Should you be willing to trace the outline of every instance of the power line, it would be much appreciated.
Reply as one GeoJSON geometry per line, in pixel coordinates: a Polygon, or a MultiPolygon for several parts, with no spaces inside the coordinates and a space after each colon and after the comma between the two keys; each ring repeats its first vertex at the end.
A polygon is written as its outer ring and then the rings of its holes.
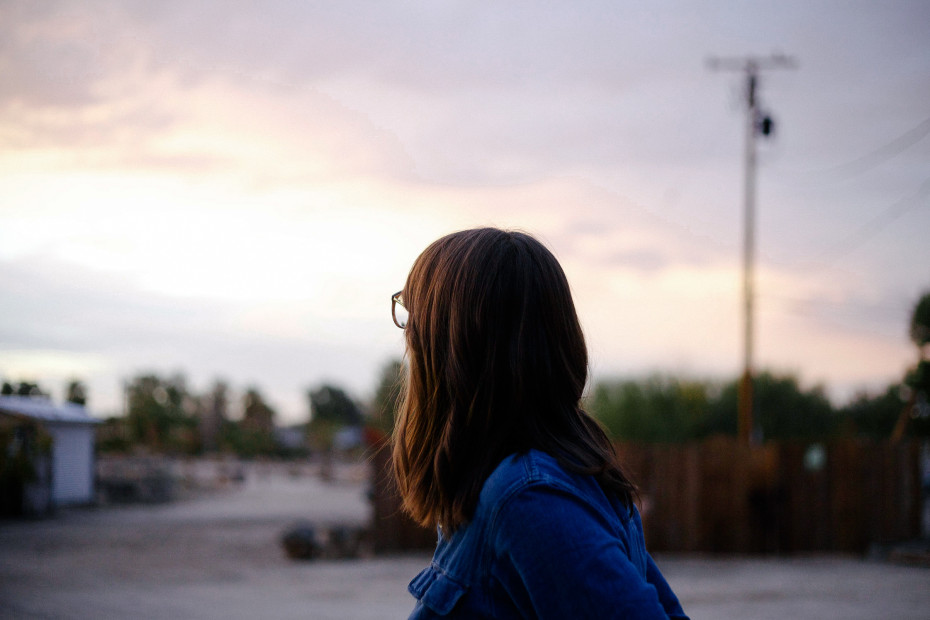
{"type": "Polygon", "coordinates": [[[889,225],[913,209],[925,204],[924,200],[930,195],[930,178],[927,178],[915,192],[891,204],[848,236],[838,242],[830,249],[817,258],[814,262],[821,262],[818,268],[827,268],[831,266],[839,259],[857,249],[882,231],[889,225]]]}
{"type": "Polygon", "coordinates": [[[901,301],[891,301],[884,299],[877,302],[851,299],[835,300],[820,298],[815,299],[779,293],[773,293],[769,292],[761,296],[764,300],[782,302],[794,305],[807,305],[828,306],[838,309],[846,309],[851,308],[868,311],[907,311],[910,307],[909,302],[901,301]]]}
{"type": "Polygon", "coordinates": [[[818,175],[831,175],[845,177],[861,174],[891,159],[922,140],[930,133],[930,116],[920,123],[886,144],[860,157],[846,163],[821,171],[818,175]]]}

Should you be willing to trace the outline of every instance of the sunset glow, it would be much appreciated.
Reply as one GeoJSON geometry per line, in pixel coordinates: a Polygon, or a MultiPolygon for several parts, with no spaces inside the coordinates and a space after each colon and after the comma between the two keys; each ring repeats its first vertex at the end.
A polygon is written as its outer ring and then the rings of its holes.
{"type": "Polygon", "coordinates": [[[930,97],[930,46],[920,24],[930,23],[930,11],[913,3],[823,4],[699,11],[688,3],[662,2],[656,18],[611,4],[507,7],[338,3],[338,8],[130,2],[94,8],[73,1],[35,6],[18,0],[0,6],[0,198],[0,380],[35,380],[58,393],[70,376],[87,381],[95,413],[119,413],[121,382],[141,371],[184,372],[199,390],[221,377],[240,388],[257,384],[288,421],[306,418],[305,389],[326,380],[345,386],[360,399],[368,398],[382,364],[403,354],[402,336],[390,320],[389,295],[401,287],[412,261],[430,241],[453,230],[482,225],[520,228],[539,236],[560,258],[573,287],[597,377],[665,372],[730,379],[741,367],[740,269],[743,124],[737,77],[708,72],[702,63],[708,54],[789,52],[800,59],[799,70],[764,75],[761,94],[779,124],[775,139],[760,144],[757,367],[797,373],[805,384],[825,383],[836,399],[899,379],[916,354],[907,338],[908,312],[930,285],[930,210],[925,189],[930,141],[919,135],[907,145],[894,142],[926,122],[930,97]]]}

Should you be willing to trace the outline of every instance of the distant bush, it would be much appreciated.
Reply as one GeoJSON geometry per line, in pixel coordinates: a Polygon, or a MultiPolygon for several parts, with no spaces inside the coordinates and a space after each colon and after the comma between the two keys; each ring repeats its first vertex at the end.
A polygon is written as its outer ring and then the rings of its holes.
{"type": "MultiPolygon", "coordinates": [[[[654,376],[639,380],[625,379],[601,381],[596,384],[585,404],[590,413],[602,422],[611,436],[615,439],[650,442],[683,442],[718,434],[737,435],[737,381],[723,382],[685,380],[664,376],[654,376]]],[[[754,414],[760,425],[764,439],[826,438],[841,431],[841,417],[826,397],[821,386],[803,390],[794,376],[778,376],[764,371],[754,378],[754,414]]]]}

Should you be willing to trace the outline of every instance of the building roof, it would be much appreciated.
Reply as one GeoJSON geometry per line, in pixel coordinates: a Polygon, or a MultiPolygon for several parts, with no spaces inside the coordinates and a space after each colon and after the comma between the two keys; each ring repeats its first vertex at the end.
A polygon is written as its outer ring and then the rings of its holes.
{"type": "Polygon", "coordinates": [[[100,423],[99,419],[93,418],[84,406],[68,402],[57,404],[46,398],[10,395],[11,396],[0,396],[0,413],[24,416],[45,422],[58,422],[92,424],[100,423]]]}

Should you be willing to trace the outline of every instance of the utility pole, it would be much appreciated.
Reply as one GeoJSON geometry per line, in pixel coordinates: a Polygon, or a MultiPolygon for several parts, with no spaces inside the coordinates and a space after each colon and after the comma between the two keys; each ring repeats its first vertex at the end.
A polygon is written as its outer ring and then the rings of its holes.
{"type": "Polygon", "coordinates": [[[781,54],[774,54],[766,57],[712,58],[708,60],[708,68],[717,71],[739,71],[745,75],[746,133],[744,180],[744,230],[742,283],[743,289],[743,371],[739,384],[738,407],[738,435],[741,442],[748,444],[762,442],[761,424],[754,419],[753,408],[754,299],[755,229],[755,217],[756,135],[768,136],[772,133],[774,125],[771,117],[760,111],[757,94],[759,71],[780,68],[795,68],[796,62],[791,58],[781,54]]]}

